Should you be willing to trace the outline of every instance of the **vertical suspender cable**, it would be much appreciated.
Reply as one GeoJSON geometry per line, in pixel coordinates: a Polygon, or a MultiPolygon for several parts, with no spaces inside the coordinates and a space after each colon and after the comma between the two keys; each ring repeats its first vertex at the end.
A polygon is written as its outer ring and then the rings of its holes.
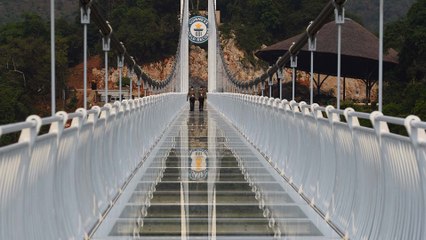
{"type": "Polygon", "coordinates": [[[140,98],[140,93],[141,81],[142,80],[138,79],[137,88],[138,86],[138,98],[140,98]]]}
{"type": "Polygon", "coordinates": [[[208,25],[209,23],[208,30],[208,91],[209,93],[216,92],[217,90],[217,62],[216,58],[217,52],[217,39],[215,12],[215,5],[213,1],[212,0],[208,0],[208,25]]]}
{"type": "Polygon", "coordinates": [[[132,81],[134,74],[134,69],[136,66],[136,61],[135,61],[133,56],[131,56],[132,63],[131,70],[129,78],[130,78],[130,88],[129,99],[133,99],[132,92],[133,94],[133,79],[132,81]]]}
{"type": "Polygon", "coordinates": [[[313,102],[313,84],[314,66],[314,51],[316,51],[316,36],[314,35],[309,34],[309,28],[312,26],[313,22],[312,20],[307,28],[307,30],[306,30],[309,37],[308,40],[308,49],[310,52],[311,57],[310,68],[311,66],[310,73],[310,103],[312,106],[313,102]]]}
{"type": "Polygon", "coordinates": [[[341,72],[341,24],[339,24],[337,25],[338,33],[338,37],[337,56],[337,93],[337,109],[340,109],[340,90],[341,72]]]}
{"type": "Polygon", "coordinates": [[[295,69],[293,66],[292,71],[292,100],[296,99],[295,98],[295,69]]]}
{"type": "Polygon", "coordinates": [[[313,103],[313,79],[314,63],[314,51],[311,51],[311,61],[310,82],[310,105],[314,104],[313,103]]]}
{"type": "Polygon", "coordinates": [[[84,84],[84,109],[87,109],[87,24],[84,24],[84,84]]]}
{"type": "Polygon", "coordinates": [[[127,99],[133,99],[132,95],[133,89],[133,83],[132,79],[133,75],[133,70],[132,68],[131,73],[129,77],[129,83],[130,87],[129,92],[129,98],[127,99]]]}
{"type": "Polygon", "coordinates": [[[378,90],[379,94],[378,99],[378,109],[381,113],[382,112],[383,100],[383,27],[384,9],[383,11],[384,5],[384,1],[380,0],[380,12],[379,16],[380,20],[379,39],[379,74],[378,79],[379,77],[378,84],[378,90]]]}
{"type": "Polygon", "coordinates": [[[56,98],[55,75],[56,75],[55,64],[56,60],[55,59],[55,7],[54,0],[51,0],[51,7],[50,11],[51,17],[51,112],[52,116],[54,116],[56,111],[56,98]]]}
{"type": "MultiPolygon", "coordinates": [[[[108,80],[109,76],[108,65],[108,53],[110,50],[110,43],[111,41],[110,34],[107,35],[104,35],[102,39],[103,46],[103,50],[105,53],[105,84],[104,88],[105,92],[105,103],[108,103],[108,80]]],[[[112,32],[112,29],[108,22],[108,25],[110,29],[110,33],[112,32]]]]}
{"type": "Polygon", "coordinates": [[[119,74],[119,100],[121,103],[122,99],[122,68],[123,68],[121,56],[118,56],[117,59],[118,59],[117,64],[118,62],[119,74]]]}
{"type": "Polygon", "coordinates": [[[296,83],[295,85],[296,79],[296,74],[297,60],[297,56],[293,55],[292,51],[292,47],[293,47],[295,43],[293,41],[293,45],[289,48],[289,52],[292,54],[290,58],[290,66],[292,69],[292,100],[295,100],[295,91],[296,83]]]}
{"type": "Polygon", "coordinates": [[[105,84],[104,88],[105,92],[105,103],[108,103],[108,79],[109,75],[108,66],[108,51],[105,51],[105,84]]]}
{"type": "Polygon", "coordinates": [[[119,69],[119,100],[121,103],[122,99],[122,73],[124,65],[124,60],[125,50],[124,45],[121,41],[120,44],[124,50],[124,52],[119,54],[117,57],[117,65],[119,69]]]}
{"type": "Polygon", "coordinates": [[[277,76],[279,87],[279,93],[280,91],[279,96],[280,100],[282,100],[282,84],[284,76],[283,72],[283,68],[278,68],[277,71],[277,76]]]}
{"type": "Polygon", "coordinates": [[[337,25],[338,34],[337,38],[338,42],[337,51],[337,98],[337,109],[340,109],[340,95],[341,91],[340,87],[341,77],[341,30],[342,24],[344,24],[345,18],[345,10],[343,6],[341,5],[336,5],[335,8],[335,22],[337,25]]]}
{"type": "Polygon", "coordinates": [[[84,91],[84,109],[87,109],[87,27],[89,23],[90,25],[90,10],[91,12],[90,6],[86,5],[81,7],[81,23],[83,24],[84,32],[84,44],[83,42],[84,48],[84,65],[83,69],[84,87],[83,85],[84,91]]]}

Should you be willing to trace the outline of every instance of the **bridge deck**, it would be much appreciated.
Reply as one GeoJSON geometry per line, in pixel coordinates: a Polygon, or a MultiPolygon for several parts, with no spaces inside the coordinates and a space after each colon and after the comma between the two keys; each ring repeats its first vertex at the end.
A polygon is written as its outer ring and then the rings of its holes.
{"type": "Polygon", "coordinates": [[[284,239],[338,239],[337,234],[299,196],[293,189],[289,187],[269,164],[225,119],[212,109],[207,111],[195,112],[183,111],[167,131],[131,181],[115,205],[94,235],[94,239],[127,239],[131,237],[140,237],[144,239],[268,239],[280,236],[284,239]],[[207,154],[207,159],[203,157],[203,152],[207,154]],[[191,153],[196,156],[191,159],[191,153]]]}

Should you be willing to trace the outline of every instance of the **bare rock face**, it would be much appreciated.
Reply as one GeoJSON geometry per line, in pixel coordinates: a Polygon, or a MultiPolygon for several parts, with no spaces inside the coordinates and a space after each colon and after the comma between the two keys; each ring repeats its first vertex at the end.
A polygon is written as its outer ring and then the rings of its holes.
{"type": "Polygon", "coordinates": [[[142,66],[143,71],[152,78],[154,79],[161,80],[166,79],[171,73],[172,72],[175,59],[175,57],[171,57],[160,61],[148,64],[142,66]]]}
{"type": "MultiPolygon", "coordinates": [[[[238,49],[234,39],[230,39],[222,42],[225,61],[230,71],[234,74],[237,79],[246,80],[250,80],[261,75],[264,71],[259,68],[255,68],[250,62],[246,60],[244,52],[238,49]]],[[[189,69],[190,79],[193,79],[204,82],[207,86],[208,74],[208,60],[207,51],[196,45],[191,45],[189,53],[189,69]]],[[[171,57],[160,61],[148,64],[142,66],[144,72],[151,77],[155,79],[162,80],[169,76],[171,73],[175,59],[175,57],[171,57]]],[[[101,69],[94,67],[96,68],[92,68],[92,80],[96,81],[99,89],[104,89],[104,83],[105,69],[101,69]]],[[[119,85],[117,85],[119,73],[118,69],[114,68],[110,68],[109,73],[109,89],[115,89],[119,85]]],[[[124,67],[123,72],[123,76],[130,76],[130,70],[124,67]]],[[[134,85],[137,81],[136,76],[133,76],[134,85]]]]}
{"type": "Polygon", "coordinates": [[[206,51],[198,46],[194,45],[190,45],[189,60],[189,69],[190,81],[192,80],[196,80],[204,82],[207,82],[208,78],[208,66],[207,51],[206,51]]]}
{"type": "MultiPolygon", "coordinates": [[[[258,66],[255,66],[248,61],[245,53],[238,48],[234,39],[226,39],[221,42],[223,48],[224,60],[230,71],[238,80],[251,80],[262,75],[265,70],[258,66]]],[[[189,55],[189,70],[191,85],[194,80],[198,84],[207,86],[208,74],[208,55],[206,50],[196,45],[191,45],[189,55]]],[[[160,80],[167,78],[172,71],[175,57],[171,57],[160,61],[142,66],[144,72],[148,74],[152,78],[160,80]]],[[[345,100],[352,100],[356,102],[363,102],[366,98],[366,89],[365,84],[362,80],[346,78],[345,83],[346,87],[345,100]]],[[[336,96],[337,92],[337,82],[336,77],[330,75],[321,86],[321,93],[336,96]]],[[[95,68],[92,69],[89,81],[93,80],[97,82],[98,89],[104,89],[104,83],[105,69],[95,68]]],[[[109,89],[118,89],[119,71],[115,68],[109,69],[109,89]]],[[[297,75],[297,83],[303,85],[309,88],[310,84],[310,79],[309,74],[298,70],[297,75]]],[[[137,76],[131,75],[129,69],[123,68],[123,76],[131,77],[134,91],[136,90],[137,76]]],[[[371,101],[377,101],[377,85],[375,85],[371,92],[371,101]]],[[[291,82],[291,69],[286,69],[284,83],[291,82]]],[[[341,98],[343,101],[343,93],[344,81],[342,77],[341,82],[341,98]]],[[[314,96],[318,93],[314,83],[314,96]]],[[[321,75],[320,77],[321,81],[327,76],[321,75]]],[[[316,73],[314,76],[315,80],[319,77],[316,73]]],[[[276,79],[273,80],[276,84],[276,79]]]]}
{"type": "MultiPolygon", "coordinates": [[[[225,63],[237,79],[246,80],[250,80],[261,75],[264,72],[261,68],[253,66],[246,58],[245,53],[237,47],[234,39],[228,39],[222,41],[225,63]]],[[[207,83],[208,79],[208,56],[207,51],[195,45],[191,45],[189,57],[190,79],[195,81],[196,80],[201,81],[207,83]]]]}
{"type": "Polygon", "coordinates": [[[247,59],[245,53],[238,48],[234,38],[222,40],[223,51],[225,63],[230,71],[234,74],[235,78],[241,80],[251,80],[263,74],[264,70],[251,64],[247,59]]]}
{"type": "MultiPolygon", "coordinates": [[[[149,76],[154,79],[161,80],[166,79],[171,73],[174,65],[175,57],[171,57],[160,61],[148,64],[142,66],[143,71],[149,76]]],[[[94,67],[92,69],[91,76],[92,76],[91,80],[96,81],[98,89],[105,89],[105,84],[104,80],[105,76],[105,68],[100,68],[94,67]]],[[[109,68],[109,73],[108,89],[118,89],[119,75],[119,70],[116,68],[109,68]]],[[[132,79],[133,86],[133,90],[136,91],[137,83],[138,80],[135,74],[132,75],[130,70],[126,66],[123,68],[122,77],[128,77],[132,79]]]]}

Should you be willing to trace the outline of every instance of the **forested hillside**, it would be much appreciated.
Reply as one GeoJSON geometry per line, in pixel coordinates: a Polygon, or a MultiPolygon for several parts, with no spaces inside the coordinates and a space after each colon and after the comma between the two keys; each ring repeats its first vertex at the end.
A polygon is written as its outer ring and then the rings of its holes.
{"type": "Polygon", "coordinates": [[[394,73],[388,73],[384,94],[384,98],[386,105],[384,109],[385,113],[392,115],[404,117],[411,113],[419,116],[426,121],[426,27],[426,0],[418,0],[410,9],[406,17],[387,26],[385,34],[385,44],[389,47],[393,47],[399,51],[399,58],[400,64],[394,73]]]}
{"type": "Polygon", "coordinates": [[[237,42],[241,48],[250,54],[254,51],[258,49],[263,45],[268,45],[274,43],[294,34],[299,33],[306,27],[308,23],[314,19],[329,0],[303,1],[299,0],[283,1],[259,0],[230,0],[226,1],[217,1],[218,8],[221,12],[223,25],[221,28],[223,34],[228,35],[232,34],[235,35],[237,42]]]}
{"type": "MultiPolygon", "coordinates": [[[[2,25],[6,23],[16,21],[22,18],[22,14],[30,12],[42,16],[46,19],[49,18],[50,10],[50,0],[0,0],[0,24],[2,25]]],[[[58,17],[62,17],[66,19],[73,19],[75,14],[78,7],[78,0],[55,0],[55,7],[58,11],[56,13],[58,17]]]]}
{"type": "MultiPolygon", "coordinates": [[[[359,16],[365,26],[369,29],[374,32],[378,32],[379,16],[379,0],[355,0],[348,0],[346,4],[348,11],[355,14],[359,16]]],[[[416,0],[384,0],[384,12],[385,14],[384,19],[385,23],[396,21],[405,16],[407,12],[415,1],[416,0]]]]}
{"type": "MultiPolygon", "coordinates": [[[[32,12],[45,17],[46,19],[49,17],[50,5],[50,0],[17,0],[13,1],[7,0],[0,0],[0,24],[4,24],[9,22],[18,20],[23,13],[32,12]]],[[[377,31],[379,1],[361,0],[348,0],[346,4],[348,10],[351,14],[359,16],[365,26],[372,31],[377,31]]],[[[233,9],[248,9],[246,7],[250,5],[272,5],[274,6],[283,4],[297,6],[303,9],[303,5],[316,4],[317,1],[302,0],[280,1],[256,1],[246,0],[242,1],[228,0],[217,0],[219,9],[226,12],[226,5],[234,5],[233,9]]],[[[415,0],[385,0],[385,22],[393,22],[404,16],[415,0]]],[[[64,18],[68,20],[73,20],[78,12],[78,0],[55,0],[57,17],[64,18]]],[[[135,2],[137,1],[115,0],[102,0],[100,5],[110,14],[114,8],[118,4],[135,2]]],[[[194,9],[201,9],[206,8],[206,4],[207,0],[190,0],[190,7],[194,9]]],[[[293,8],[283,9],[280,7],[274,11],[281,11],[284,15],[293,8]]],[[[173,8],[175,4],[179,4],[178,0],[163,5],[173,8]]],[[[160,4],[166,1],[154,1],[160,4]]],[[[141,2],[151,2],[149,1],[138,1],[141,2]]]]}

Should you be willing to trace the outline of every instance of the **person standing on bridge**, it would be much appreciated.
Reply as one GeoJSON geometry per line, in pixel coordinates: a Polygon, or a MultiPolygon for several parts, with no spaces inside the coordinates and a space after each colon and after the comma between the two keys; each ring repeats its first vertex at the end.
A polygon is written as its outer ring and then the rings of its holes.
{"type": "Polygon", "coordinates": [[[194,111],[195,97],[195,91],[193,87],[191,85],[191,87],[187,95],[187,102],[189,98],[190,104],[190,111],[194,111]]]}
{"type": "Polygon", "coordinates": [[[199,91],[198,102],[199,100],[199,111],[203,111],[204,105],[205,96],[205,92],[203,88],[201,87],[199,91]]]}

